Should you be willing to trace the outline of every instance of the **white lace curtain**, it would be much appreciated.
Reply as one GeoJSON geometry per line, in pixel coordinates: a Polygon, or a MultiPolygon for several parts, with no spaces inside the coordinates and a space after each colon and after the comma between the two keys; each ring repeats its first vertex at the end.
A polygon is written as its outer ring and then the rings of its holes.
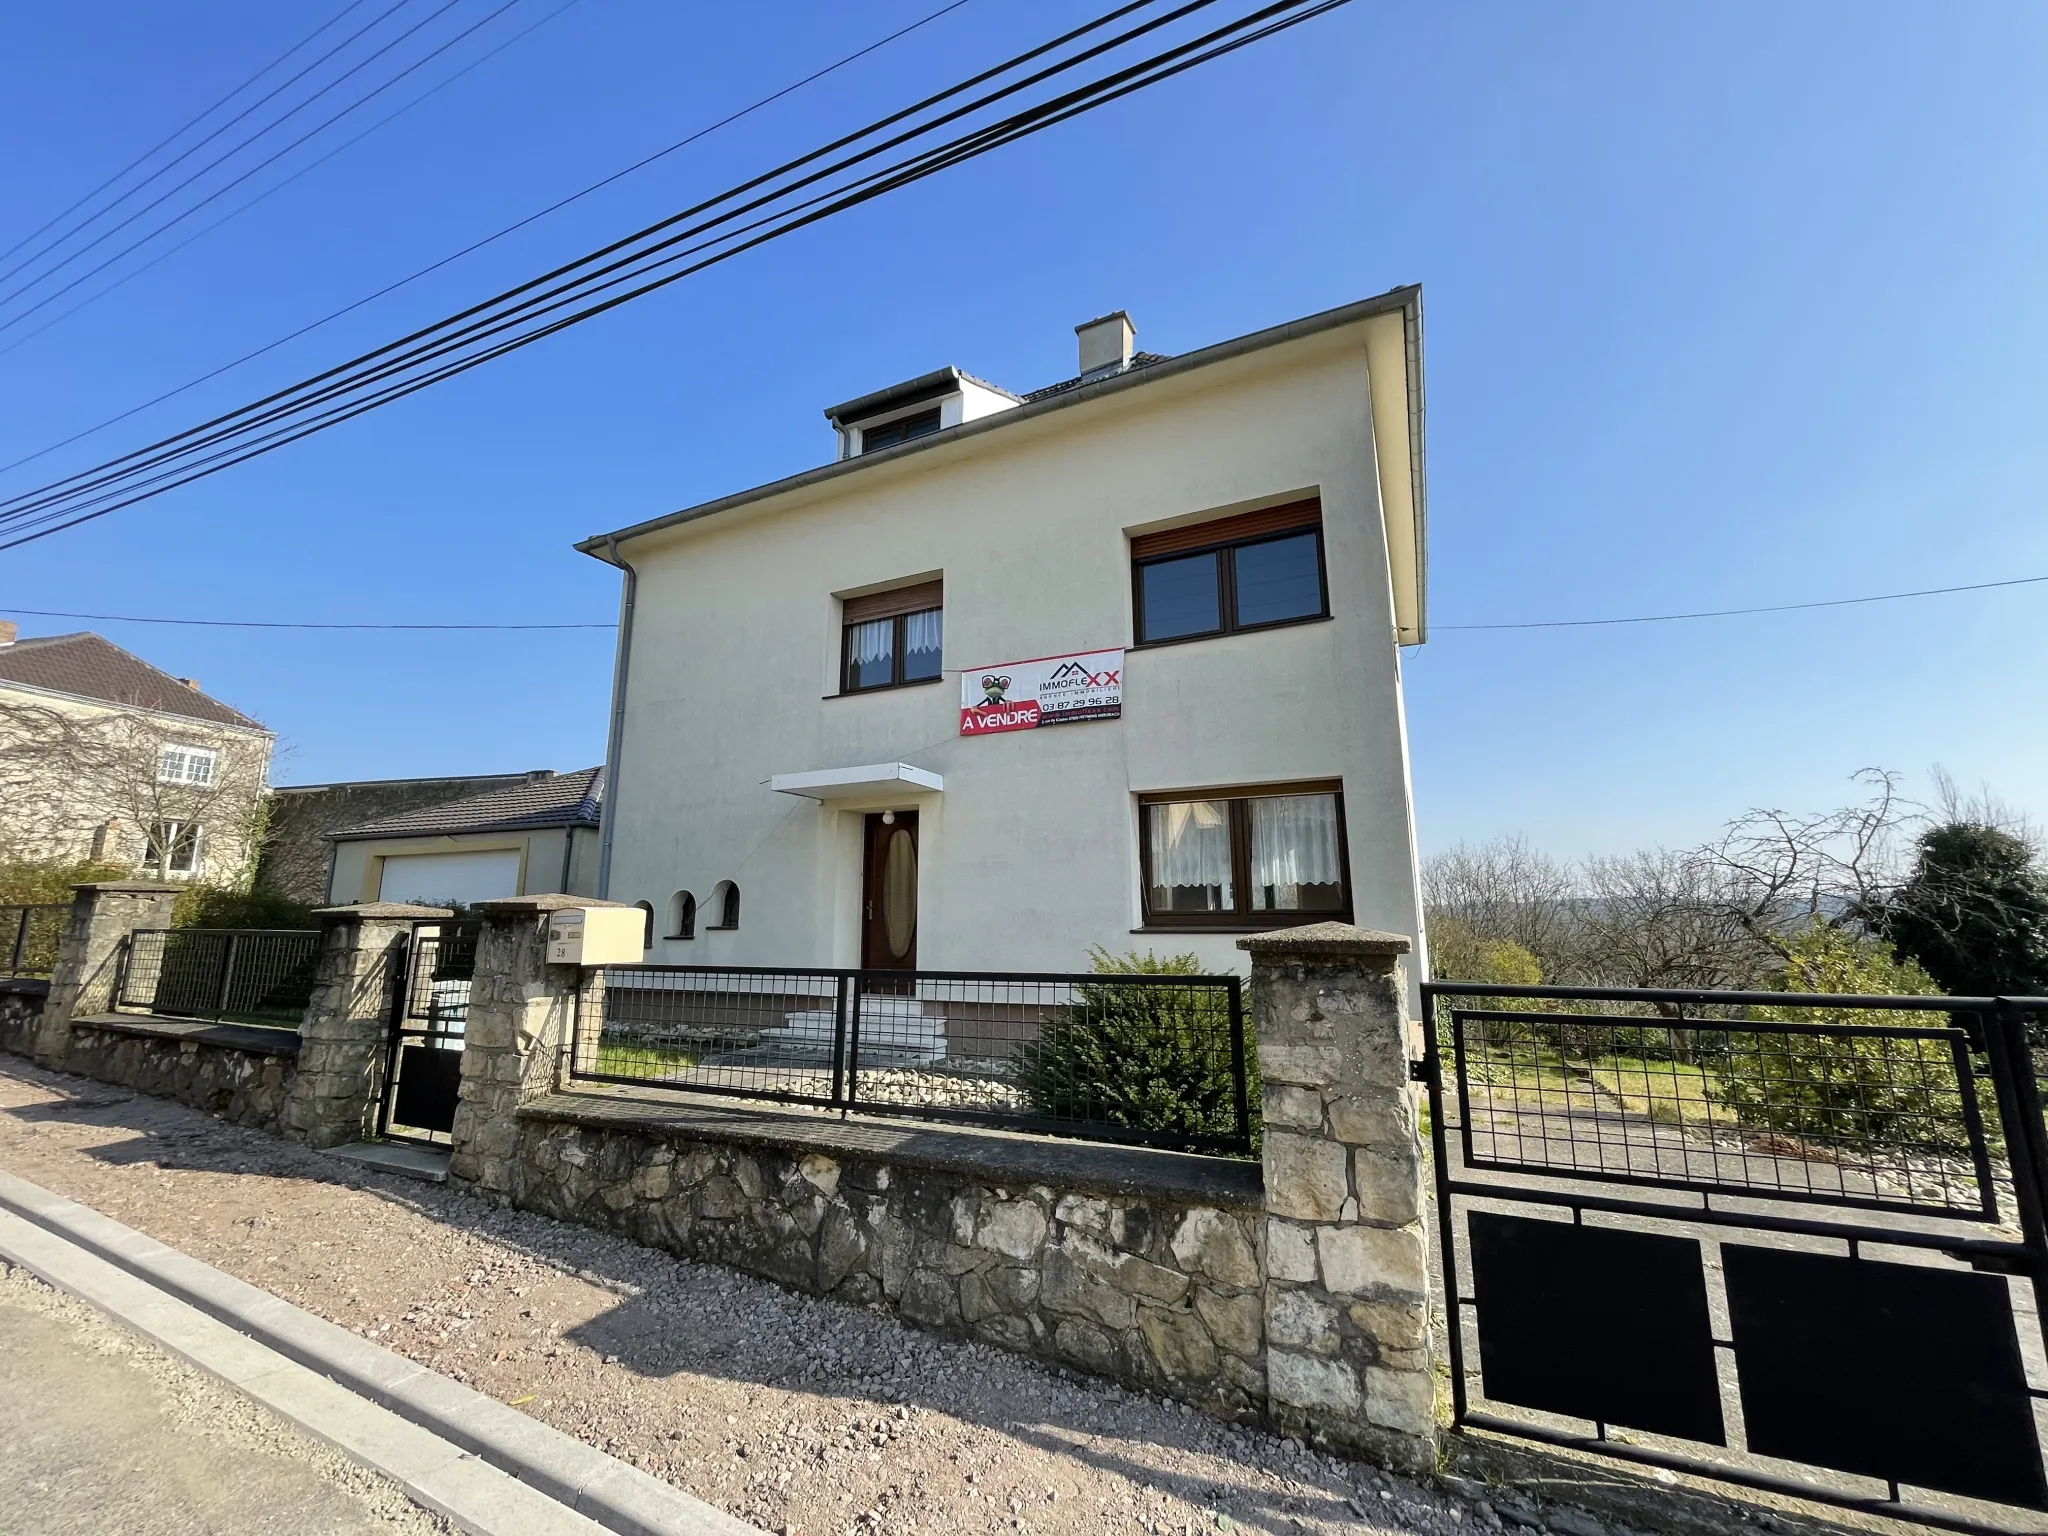
{"type": "Polygon", "coordinates": [[[1231,843],[1227,803],[1216,801],[1155,803],[1146,808],[1154,888],[1212,888],[1212,902],[1226,909],[1233,904],[1231,870],[1231,843]]]}
{"type": "MultiPolygon", "coordinates": [[[[913,657],[926,653],[935,654],[941,650],[942,610],[933,609],[909,614],[905,619],[905,641],[906,655],[913,657]]],[[[882,649],[886,654],[886,641],[882,649]]]]}
{"type": "Polygon", "coordinates": [[[1335,797],[1330,795],[1264,796],[1251,800],[1251,884],[1256,905],[1267,906],[1266,889],[1273,888],[1272,907],[1284,909],[1299,905],[1298,887],[1305,885],[1339,885],[1342,879],[1335,797]]]}
{"type": "Polygon", "coordinates": [[[890,659],[893,634],[893,620],[881,619],[860,624],[855,627],[851,642],[851,659],[854,667],[863,668],[873,663],[890,659]]]}

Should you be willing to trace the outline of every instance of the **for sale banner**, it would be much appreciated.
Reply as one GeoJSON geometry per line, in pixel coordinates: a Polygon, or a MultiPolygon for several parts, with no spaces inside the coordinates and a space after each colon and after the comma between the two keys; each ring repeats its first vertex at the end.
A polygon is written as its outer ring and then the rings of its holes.
{"type": "Polygon", "coordinates": [[[980,735],[1121,717],[1123,654],[1122,648],[1034,659],[962,670],[961,735],[980,735]]]}

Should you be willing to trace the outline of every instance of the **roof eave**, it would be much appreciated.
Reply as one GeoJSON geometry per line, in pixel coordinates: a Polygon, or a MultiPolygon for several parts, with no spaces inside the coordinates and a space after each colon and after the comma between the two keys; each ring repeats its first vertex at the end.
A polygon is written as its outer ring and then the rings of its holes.
{"type": "MultiPolygon", "coordinates": [[[[781,496],[985,433],[1014,427],[1043,415],[1388,313],[1402,313],[1413,338],[1415,366],[1409,369],[1410,441],[1418,441],[1421,430],[1420,327],[1420,285],[1406,285],[1373,297],[1179,355],[1162,362],[1108,376],[1059,395],[1027,403],[885,449],[821,465],[795,475],[579,541],[572,547],[602,561],[609,545],[679,526],[750,504],[781,496]]],[[[1417,488],[1418,519],[1421,514],[1421,459],[1416,453],[1410,468],[1417,488]]]]}
{"type": "Polygon", "coordinates": [[[324,839],[331,841],[393,840],[587,828],[594,829],[600,824],[596,819],[578,815],[537,822],[524,820],[503,822],[477,826],[382,829],[371,827],[344,829],[322,834],[324,839]]]}

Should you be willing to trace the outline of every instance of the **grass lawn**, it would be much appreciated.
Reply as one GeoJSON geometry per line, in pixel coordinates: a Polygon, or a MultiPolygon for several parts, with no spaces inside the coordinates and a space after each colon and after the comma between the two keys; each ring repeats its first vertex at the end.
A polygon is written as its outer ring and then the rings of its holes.
{"type": "Polygon", "coordinates": [[[1553,1047],[1524,1040],[1487,1046],[1467,1042],[1467,1070],[1472,1087],[1483,1090],[1491,1107],[1523,1113],[1558,1113],[1618,1107],[1665,1123],[1702,1126],[1735,1124],[1736,1115],[1722,1099],[1716,1075],[1701,1067],[1669,1060],[1622,1056],[1568,1057],[1553,1047]]]}
{"type": "Polygon", "coordinates": [[[1732,1108],[1723,1101],[1717,1076],[1701,1067],[1669,1059],[1604,1058],[1589,1070],[1594,1083],[1628,1110],[1670,1124],[1733,1125],[1737,1118],[1732,1108]]]}
{"type": "Polygon", "coordinates": [[[632,1042],[600,1040],[594,1071],[601,1074],[630,1077],[651,1077],[696,1067],[701,1058],[701,1053],[683,1048],[632,1042]]]}

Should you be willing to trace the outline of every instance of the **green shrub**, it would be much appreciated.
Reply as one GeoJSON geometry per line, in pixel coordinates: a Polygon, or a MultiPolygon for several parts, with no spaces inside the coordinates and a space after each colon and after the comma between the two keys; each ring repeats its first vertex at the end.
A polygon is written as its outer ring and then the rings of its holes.
{"type": "Polygon", "coordinates": [[[90,881],[133,879],[133,871],[126,866],[87,860],[69,863],[18,861],[0,861],[0,905],[69,904],[74,898],[73,885],[90,881]]]}
{"type": "MultiPolygon", "coordinates": [[[[1022,1049],[1019,1079],[1034,1111],[1043,1116],[1168,1134],[1193,1149],[1203,1139],[1234,1135],[1238,1124],[1227,1007],[1219,990],[1109,982],[1077,985],[1074,999],[1044,1024],[1040,1039],[1022,1049]]],[[[1092,971],[1105,976],[1196,975],[1202,972],[1196,956],[1112,955],[1098,947],[1091,951],[1092,971]]],[[[1258,1105],[1260,1093],[1248,1020],[1245,1035],[1249,1104],[1258,1105]]]]}
{"type": "Polygon", "coordinates": [[[312,906],[271,893],[195,883],[180,892],[174,908],[173,925],[182,928],[240,929],[309,929],[317,926],[312,906]]]}
{"type": "MultiPolygon", "coordinates": [[[[1948,1042],[1853,1034],[1781,1033],[1731,1030],[1719,1094],[1743,1126],[1768,1129],[1818,1144],[1962,1151],[1968,1144],[1954,1057],[1948,1042]]],[[[1882,941],[1859,938],[1817,922],[1791,940],[1780,989],[1798,993],[1935,995],[1939,989],[1918,963],[1900,958],[1882,941]]],[[[1940,1012],[1782,1006],[1751,1009],[1752,1020],[1842,1026],[1946,1028],[1950,1020],[1940,1012]]]]}

